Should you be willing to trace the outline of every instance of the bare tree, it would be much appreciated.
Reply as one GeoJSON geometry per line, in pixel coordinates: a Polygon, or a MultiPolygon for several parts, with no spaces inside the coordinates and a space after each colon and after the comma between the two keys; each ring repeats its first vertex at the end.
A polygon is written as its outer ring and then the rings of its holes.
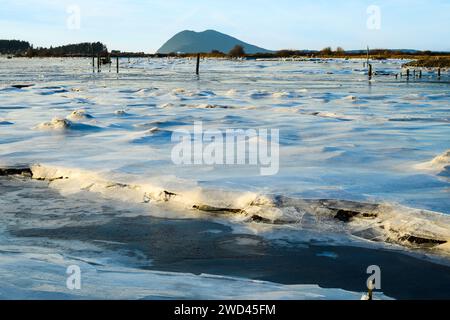
{"type": "Polygon", "coordinates": [[[327,47],[323,49],[322,49],[320,53],[324,55],[331,55],[332,53],[332,49],[331,47],[327,47]]]}
{"type": "Polygon", "coordinates": [[[229,55],[232,57],[242,57],[246,55],[244,48],[240,45],[236,45],[233,49],[230,50],[229,55]]]}

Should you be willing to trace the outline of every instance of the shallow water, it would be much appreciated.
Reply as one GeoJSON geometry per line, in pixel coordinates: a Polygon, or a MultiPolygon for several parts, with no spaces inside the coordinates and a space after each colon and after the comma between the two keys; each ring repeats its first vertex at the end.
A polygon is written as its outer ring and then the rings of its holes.
{"type": "MultiPolygon", "coordinates": [[[[119,188],[100,187],[99,180],[129,184],[150,191],[151,196],[164,190],[184,195],[183,201],[188,205],[166,214],[191,217],[200,214],[189,209],[198,201],[211,205],[230,208],[245,207],[260,195],[279,195],[294,198],[350,200],[433,211],[437,215],[417,213],[413,217],[439,221],[439,235],[447,240],[450,210],[448,157],[436,165],[432,160],[450,150],[450,86],[446,74],[439,82],[425,71],[423,79],[394,79],[404,61],[374,62],[375,71],[392,75],[378,75],[370,83],[360,61],[331,60],[327,61],[232,61],[202,60],[200,78],[194,74],[194,61],[182,59],[122,59],[120,73],[114,73],[116,67],[103,67],[102,73],[92,73],[91,59],[0,59],[0,167],[39,164],[45,168],[39,174],[50,179],[67,176],[68,181],[55,181],[50,184],[64,194],[80,192],[80,186],[106,197],[137,203],[142,202],[141,192],[136,195],[119,188]],[[202,121],[204,129],[254,129],[263,128],[280,130],[280,170],[276,176],[261,176],[259,168],[254,166],[178,166],[171,161],[171,132],[181,129],[191,130],[195,121],[202,121]],[[14,88],[18,84],[33,85],[28,87],[14,88]]],[[[248,232],[272,235],[273,228],[241,225],[242,219],[221,219],[237,228],[249,228],[248,232]]],[[[397,220],[407,220],[410,211],[406,210],[397,220]]],[[[292,215],[284,209],[281,215],[292,215]]],[[[354,241],[351,236],[344,241],[354,241]]],[[[298,209],[294,215],[302,215],[298,209]]]]}

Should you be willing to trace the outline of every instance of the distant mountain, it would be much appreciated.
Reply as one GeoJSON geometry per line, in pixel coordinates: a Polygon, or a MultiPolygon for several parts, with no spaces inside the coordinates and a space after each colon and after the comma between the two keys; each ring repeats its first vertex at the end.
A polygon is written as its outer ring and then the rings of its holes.
{"type": "Polygon", "coordinates": [[[230,36],[213,30],[207,30],[203,32],[196,32],[187,30],[179,33],[174,36],[163,45],[157,52],[164,54],[181,52],[182,53],[208,53],[214,50],[217,50],[224,53],[228,53],[231,49],[237,45],[241,45],[247,54],[262,53],[268,53],[272,51],[249,44],[230,36]]]}

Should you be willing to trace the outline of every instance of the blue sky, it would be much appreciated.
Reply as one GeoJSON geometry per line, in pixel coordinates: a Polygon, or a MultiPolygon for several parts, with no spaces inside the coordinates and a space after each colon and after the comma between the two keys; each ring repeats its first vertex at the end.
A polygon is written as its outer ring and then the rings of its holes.
{"type": "Polygon", "coordinates": [[[101,41],[107,44],[109,49],[154,52],[168,39],[176,33],[186,29],[198,31],[213,29],[226,33],[253,44],[273,50],[282,49],[321,49],[327,46],[335,47],[340,46],[346,49],[361,49],[369,45],[373,48],[404,48],[442,50],[450,51],[450,0],[289,0],[128,0],[0,0],[0,39],[19,39],[28,40],[36,46],[46,46],[89,41],[101,41]],[[367,20],[375,17],[373,13],[367,14],[367,8],[374,4],[380,8],[380,19],[369,21],[380,21],[380,29],[367,28],[367,20]],[[74,4],[80,9],[80,28],[68,28],[67,21],[74,21],[67,9],[74,4]]]}

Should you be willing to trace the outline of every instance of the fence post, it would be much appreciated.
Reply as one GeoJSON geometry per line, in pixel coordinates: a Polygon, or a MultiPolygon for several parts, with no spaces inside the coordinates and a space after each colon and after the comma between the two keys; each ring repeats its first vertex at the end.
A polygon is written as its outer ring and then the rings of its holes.
{"type": "Polygon", "coordinates": [[[198,52],[197,57],[196,70],[196,74],[199,75],[200,59],[200,55],[198,52]]]}
{"type": "Polygon", "coordinates": [[[370,57],[370,50],[368,45],[367,47],[367,64],[369,67],[370,57]]]}

